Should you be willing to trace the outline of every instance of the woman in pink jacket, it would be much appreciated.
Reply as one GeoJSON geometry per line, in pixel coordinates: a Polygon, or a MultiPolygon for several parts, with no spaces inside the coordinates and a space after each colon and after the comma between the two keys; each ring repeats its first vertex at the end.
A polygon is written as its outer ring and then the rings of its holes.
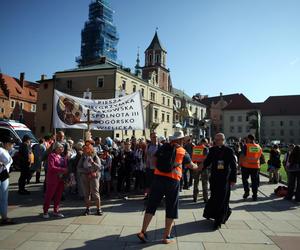
{"type": "Polygon", "coordinates": [[[54,200],[54,211],[53,215],[57,217],[64,217],[64,215],[59,212],[59,206],[64,188],[64,178],[68,172],[67,165],[67,159],[61,156],[64,151],[64,147],[60,142],[56,142],[53,147],[53,151],[48,157],[48,167],[47,176],[46,191],[43,209],[44,211],[43,218],[49,218],[48,210],[52,199],[54,200]]]}

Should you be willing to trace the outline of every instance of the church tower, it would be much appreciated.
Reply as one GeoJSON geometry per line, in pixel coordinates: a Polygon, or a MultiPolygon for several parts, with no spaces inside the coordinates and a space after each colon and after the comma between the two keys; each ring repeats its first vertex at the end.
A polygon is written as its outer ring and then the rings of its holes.
{"type": "Polygon", "coordinates": [[[169,81],[169,77],[170,73],[166,65],[166,58],[167,52],[163,46],[162,45],[160,41],[156,30],[155,34],[148,48],[146,49],[145,54],[145,65],[142,70],[142,78],[149,81],[152,80],[153,76],[156,78],[155,81],[158,86],[162,89],[166,91],[171,91],[171,85],[169,81]]]}

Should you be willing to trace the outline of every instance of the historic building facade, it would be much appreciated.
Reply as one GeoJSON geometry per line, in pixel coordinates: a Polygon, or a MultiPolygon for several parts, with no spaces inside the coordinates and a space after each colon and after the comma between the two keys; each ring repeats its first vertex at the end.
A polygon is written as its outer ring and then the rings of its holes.
{"type": "Polygon", "coordinates": [[[16,78],[0,73],[0,118],[6,119],[10,119],[19,121],[27,125],[31,130],[35,132],[36,128],[36,106],[37,100],[38,84],[33,82],[27,81],[25,79],[25,73],[20,73],[20,77],[16,78]]]}

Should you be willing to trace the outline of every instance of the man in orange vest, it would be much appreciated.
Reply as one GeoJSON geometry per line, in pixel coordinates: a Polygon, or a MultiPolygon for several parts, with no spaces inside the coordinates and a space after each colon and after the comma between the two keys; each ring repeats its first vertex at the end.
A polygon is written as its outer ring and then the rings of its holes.
{"type": "Polygon", "coordinates": [[[253,201],[257,201],[257,195],[259,183],[259,179],[260,159],[262,154],[262,150],[260,146],[258,146],[260,145],[255,143],[255,137],[251,134],[247,136],[247,142],[245,146],[243,147],[242,152],[243,156],[243,160],[241,168],[242,174],[242,180],[244,189],[244,193],[243,198],[246,199],[248,198],[250,189],[249,188],[249,182],[248,184],[249,175],[251,178],[252,197],[253,201]]]}
{"type": "Polygon", "coordinates": [[[198,168],[194,170],[193,171],[194,184],[193,195],[193,201],[196,202],[198,197],[199,189],[198,185],[199,185],[200,176],[201,176],[202,188],[203,197],[205,204],[208,200],[208,184],[209,172],[207,168],[203,170],[203,163],[208,153],[208,146],[207,148],[208,141],[204,138],[203,138],[200,143],[199,145],[193,147],[192,160],[192,162],[196,163],[198,166],[198,168]]]}
{"type": "Polygon", "coordinates": [[[163,243],[168,244],[173,242],[174,240],[171,235],[172,228],[174,219],[178,218],[178,206],[179,198],[180,180],[182,176],[182,166],[184,163],[186,167],[193,168],[197,168],[197,165],[192,162],[190,156],[183,147],[183,143],[185,137],[182,131],[178,131],[174,133],[174,135],[169,137],[170,143],[174,151],[174,156],[171,157],[172,167],[170,172],[162,170],[163,166],[159,166],[161,161],[160,162],[159,156],[160,154],[159,149],[156,154],[157,160],[156,167],[154,173],[154,179],[152,185],[146,210],[144,217],[143,224],[141,232],[136,235],[144,244],[148,241],[146,232],[149,225],[155,213],[157,208],[161,202],[162,199],[165,195],[166,210],[166,222],[165,229],[163,237],[163,243]]]}

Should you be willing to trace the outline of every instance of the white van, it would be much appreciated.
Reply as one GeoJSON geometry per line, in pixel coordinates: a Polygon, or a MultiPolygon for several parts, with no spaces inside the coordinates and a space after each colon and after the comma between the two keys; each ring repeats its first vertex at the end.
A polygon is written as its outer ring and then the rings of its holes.
{"type": "Polygon", "coordinates": [[[17,121],[12,120],[0,119],[0,140],[4,135],[8,135],[14,138],[16,144],[20,144],[22,141],[23,136],[27,134],[31,138],[31,142],[34,143],[38,143],[38,141],[31,131],[26,125],[21,123],[17,121]]]}

